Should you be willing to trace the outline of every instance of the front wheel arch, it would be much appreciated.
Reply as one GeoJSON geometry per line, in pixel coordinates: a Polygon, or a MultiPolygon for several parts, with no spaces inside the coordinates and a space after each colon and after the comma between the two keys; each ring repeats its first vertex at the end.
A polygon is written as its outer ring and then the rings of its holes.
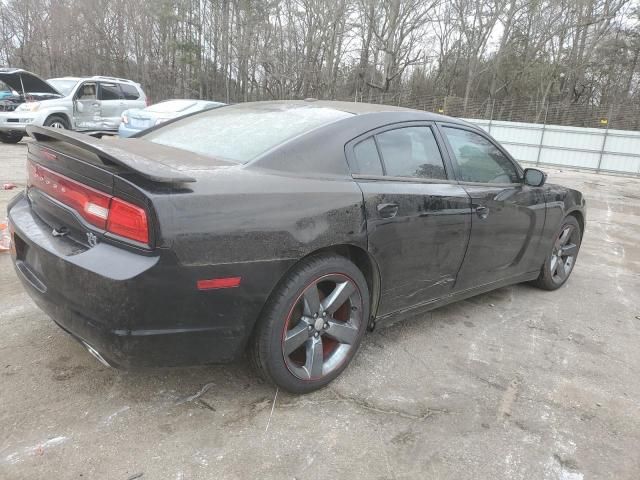
{"type": "Polygon", "coordinates": [[[48,122],[54,117],[59,118],[65,122],[69,130],[70,128],[71,130],[71,122],[69,117],[66,113],[58,112],[48,114],[43,123],[43,126],[48,122]]]}
{"type": "Polygon", "coordinates": [[[578,222],[582,236],[584,236],[585,226],[584,214],[580,211],[578,210],[574,210],[569,212],[566,216],[571,216],[575,217],[578,222]]]}

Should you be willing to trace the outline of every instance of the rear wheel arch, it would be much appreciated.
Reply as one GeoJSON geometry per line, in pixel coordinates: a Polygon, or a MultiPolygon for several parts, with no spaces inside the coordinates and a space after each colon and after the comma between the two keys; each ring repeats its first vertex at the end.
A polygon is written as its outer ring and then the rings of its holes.
{"type": "Polygon", "coordinates": [[[265,307],[274,294],[287,279],[295,268],[302,262],[314,256],[327,255],[339,255],[353,262],[362,273],[366,280],[370,295],[370,315],[369,322],[376,317],[380,296],[380,286],[381,282],[379,270],[377,263],[370,253],[360,247],[350,244],[336,244],[315,250],[300,258],[289,267],[273,286],[268,296],[263,308],[253,325],[251,333],[255,332],[257,325],[262,317],[265,307]]]}
{"type": "Polygon", "coordinates": [[[311,256],[325,254],[336,254],[344,257],[353,262],[363,274],[366,280],[370,295],[370,317],[375,318],[377,312],[381,288],[380,289],[381,281],[379,267],[374,257],[366,250],[358,246],[351,244],[337,244],[319,249],[302,258],[303,260],[311,256]]]}
{"type": "Polygon", "coordinates": [[[248,340],[247,356],[261,377],[288,391],[295,393],[306,393],[325,386],[339,375],[348,365],[355,354],[366,331],[370,317],[369,308],[371,303],[367,281],[362,269],[366,269],[366,264],[356,265],[359,253],[347,246],[319,249],[299,259],[282,277],[267,300],[248,340]],[[320,298],[330,298],[327,310],[323,310],[320,298]],[[305,292],[314,290],[317,294],[308,296],[305,292]],[[291,346],[293,342],[293,347],[285,352],[286,345],[291,346]],[[346,284],[352,284],[348,289],[343,289],[346,284]],[[321,364],[322,374],[317,368],[321,364]],[[345,310],[344,305],[352,305],[345,310]],[[318,350],[323,357],[317,356],[318,350]]]}

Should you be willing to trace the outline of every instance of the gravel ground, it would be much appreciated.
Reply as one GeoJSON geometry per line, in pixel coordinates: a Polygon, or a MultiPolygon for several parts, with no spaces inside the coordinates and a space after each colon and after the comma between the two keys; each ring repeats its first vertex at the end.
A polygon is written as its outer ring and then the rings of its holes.
{"type": "MultiPolygon", "coordinates": [[[[543,292],[527,285],[507,287],[368,334],[352,366],[330,387],[302,398],[288,395],[258,381],[244,361],[232,365],[124,372],[103,367],[37,309],[20,286],[7,254],[0,254],[0,479],[237,479],[256,478],[309,479],[342,478],[395,479],[437,478],[474,479],[640,479],[640,179],[549,169],[549,180],[583,190],[588,201],[588,225],[580,256],[569,284],[555,292],[543,292]]],[[[10,181],[24,187],[25,144],[0,146],[0,184],[10,181]]],[[[0,191],[0,209],[4,210],[15,191],[0,191]]]]}

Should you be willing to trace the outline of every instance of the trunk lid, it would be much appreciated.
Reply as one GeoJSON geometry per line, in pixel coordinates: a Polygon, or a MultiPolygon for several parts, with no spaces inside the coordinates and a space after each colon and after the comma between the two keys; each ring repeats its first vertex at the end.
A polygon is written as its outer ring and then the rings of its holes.
{"type": "Polygon", "coordinates": [[[175,192],[184,192],[196,179],[192,173],[234,165],[225,162],[137,139],[111,139],[103,140],[77,133],[42,127],[28,127],[28,133],[37,141],[28,143],[28,180],[27,195],[34,213],[52,229],[52,236],[62,236],[90,248],[98,241],[117,242],[134,248],[150,250],[159,245],[160,231],[154,208],[154,199],[175,192]],[[120,223],[116,225],[116,215],[120,223]]]}
{"type": "Polygon", "coordinates": [[[146,129],[155,126],[157,118],[159,118],[155,114],[147,112],[141,109],[133,109],[128,111],[129,123],[132,128],[141,129],[146,129]]]}

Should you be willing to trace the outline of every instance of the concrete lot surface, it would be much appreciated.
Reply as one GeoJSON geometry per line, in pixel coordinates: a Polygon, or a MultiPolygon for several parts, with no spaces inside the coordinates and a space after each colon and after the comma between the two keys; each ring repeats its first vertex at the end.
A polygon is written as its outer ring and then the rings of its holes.
{"type": "MultiPolygon", "coordinates": [[[[299,398],[279,392],[259,382],[246,363],[184,369],[123,372],[103,367],[34,306],[19,284],[7,254],[0,254],[0,479],[241,479],[258,478],[299,479],[635,479],[640,478],[640,179],[547,169],[550,180],[583,190],[588,201],[588,226],[578,263],[568,284],[557,292],[545,292],[526,285],[507,287],[368,334],[357,358],[337,382],[322,391],[299,398]]],[[[0,145],[0,183],[12,181],[24,187],[25,145],[0,145]]],[[[0,191],[2,212],[14,192],[0,191]]]]}

